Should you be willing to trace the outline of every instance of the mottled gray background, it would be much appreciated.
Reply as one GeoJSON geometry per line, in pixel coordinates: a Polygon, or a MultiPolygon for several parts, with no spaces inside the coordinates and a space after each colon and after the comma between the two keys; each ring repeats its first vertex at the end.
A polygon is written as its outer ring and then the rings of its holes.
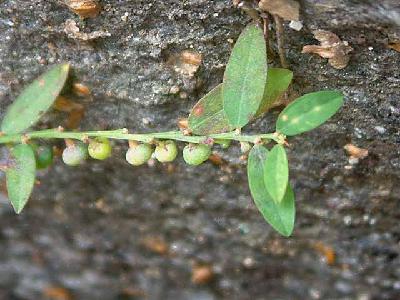
{"type": "MultiPolygon", "coordinates": [[[[123,161],[125,144],[117,144],[113,158],[103,162],[90,161],[75,169],[65,166],[58,160],[52,168],[40,174],[41,185],[37,187],[28,205],[20,216],[15,215],[5,196],[0,197],[0,299],[283,299],[400,299],[400,118],[400,53],[387,48],[388,41],[399,39],[399,5],[397,0],[377,1],[302,0],[301,16],[304,28],[298,33],[285,25],[287,61],[295,75],[294,91],[302,93],[324,89],[339,89],[347,96],[343,109],[328,123],[316,130],[292,139],[290,152],[291,180],[297,196],[297,220],[293,238],[282,238],[265,223],[253,204],[247,187],[245,165],[237,159],[240,155],[237,145],[222,155],[230,162],[229,168],[221,169],[208,163],[196,168],[187,167],[180,158],[169,167],[159,165],[134,168],[123,161]],[[324,58],[300,53],[303,45],[316,43],[310,32],[316,29],[332,30],[354,48],[348,68],[335,71],[324,58]],[[347,142],[368,149],[369,156],[350,168],[343,147],[347,142]],[[215,276],[203,285],[191,283],[192,267],[198,264],[210,265],[215,276]],[[161,238],[169,253],[161,254],[151,250],[144,241],[161,238]],[[326,260],[335,253],[335,261],[329,265],[326,260]],[[54,287],[59,289],[58,298],[54,294],[54,287]]],[[[227,0],[103,1],[104,8],[100,16],[83,22],[57,0],[0,0],[0,114],[26,84],[55,62],[70,61],[80,81],[93,88],[93,102],[85,101],[86,115],[81,124],[82,130],[125,127],[137,132],[175,129],[177,119],[186,115],[197,99],[221,81],[232,43],[250,19],[227,0]],[[186,49],[202,53],[204,61],[192,79],[176,72],[166,63],[169,57],[186,49]],[[73,19],[84,32],[103,31],[111,35],[88,43],[67,36],[64,30],[66,19],[73,19]],[[172,86],[179,86],[180,94],[169,94],[172,86]]],[[[256,132],[272,132],[278,109],[246,129],[256,132]]],[[[50,113],[40,126],[57,126],[62,113],[50,113]]],[[[279,65],[277,58],[272,58],[271,65],[279,65]]]]}

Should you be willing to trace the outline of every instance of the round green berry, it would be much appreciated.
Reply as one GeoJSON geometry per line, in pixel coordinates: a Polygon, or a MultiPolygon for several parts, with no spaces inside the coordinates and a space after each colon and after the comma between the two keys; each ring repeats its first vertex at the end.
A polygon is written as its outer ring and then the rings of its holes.
{"type": "Polygon", "coordinates": [[[111,155],[111,146],[109,140],[106,138],[97,138],[91,141],[90,142],[88,148],[88,152],[91,157],[98,160],[103,160],[107,158],[111,155]]]}
{"type": "Polygon", "coordinates": [[[183,151],[183,157],[186,163],[190,165],[199,165],[208,159],[211,153],[211,147],[205,144],[190,144],[186,146],[185,147],[183,151]]]}
{"type": "Polygon", "coordinates": [[[126,159],[129,164],[136,166],[142,165],[150,159],[153,151],[151,146],[148,144],[136,144],[138,145],[131,146],[126,153],[126,159]]]}
{"type": "Polygon", "coordinates": [[[81,142],[77,142],[65,148],[62,154],[62,158],[65,164],[66,164],[70,166],[76,166],[80,164],[87,159],[88,155],[87,148],[85,144],[81,142]]]}
{"type": "Polygon", "coordinates": [[[172,141],[161,141],[163,142],[159,142],[156,148],[154,153],[157,160],[161,162],[169,162],[173,161],[176,157],[178,153],[178,150],[176,144],[172,141]]]}
{"type": "Polygon", "coordinates": [[[52,147],[45,145],[41,145],[36,148],[35,151],[36,165],[37,169],[42,169],[46,168],[52,164],[53,160],[53,152],[52,147]]]}

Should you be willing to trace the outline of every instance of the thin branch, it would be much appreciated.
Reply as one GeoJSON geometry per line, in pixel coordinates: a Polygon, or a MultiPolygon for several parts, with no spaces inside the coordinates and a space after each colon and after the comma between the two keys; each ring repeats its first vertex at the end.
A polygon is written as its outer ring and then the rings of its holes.
{"type": "Polygon", "coordinates": [[[39,131],[35,131],[23,134],[4,135],[0,137],[0,144],[11,143],[20,143],[24,140],[39,139],[72,139],[84,141],[91,137],[103,137],[107,138],[141,142],[147,143],[151,143],[155,140],[172,140],[193,143],[205,143],[212,139],[234,140],[242,142],[249,142],[253,143],[260,139],[264,141],[269,140],[273,140],[278,143],[282,143],[285,137],[277,133],[262,134],[254,135],[241,135],[236,132],[232,132],[216,134],[211,134],[207,136],[194,136],[186,135],[180,131],[173,131],[156,133],[136,134],[129,134],[126,128],[122,129],[107,131],[97,131],[75,132],[61,131],[57,129],[52,129],[39,131]]]}
{"type": "Polygon", "coordinates": [[[284,68],[288,68],[288,63],[287,65],[284,47],[284,30],[282,20],[279,16],[274,14],[273,16],[276,28],[277,43],[279,56],[280,58],[281,66],[284,68]]]}

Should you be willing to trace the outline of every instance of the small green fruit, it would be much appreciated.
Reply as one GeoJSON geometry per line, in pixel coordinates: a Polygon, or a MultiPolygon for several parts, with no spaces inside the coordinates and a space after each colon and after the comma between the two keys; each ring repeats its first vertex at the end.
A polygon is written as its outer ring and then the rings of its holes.
{"type": "Polygon", "coordinates": [[[150,159],[153,151],[151,146],[148,144],[136,144],[138,145],[131,146],[126,153],[126,159],[129,164],[136,166],[142,165],[150,159]]]}
{"type": "Polygon", "coordinates": [[[185,147],[183,151],[183,157],[186,163],[190,165],[195,165],[195,166],[199,165],[208,159],[211,153],[211,147],[205,144],[190,144],[186,146],[185,147]]]}
{"type": "Polygon", "coordinates": [[[163,162],[169,162],[173,161],[176,157],[178,153],[178,150],[176,145],[175,142],[171,141],[161,141],[163,142],[159,142],[155,150],[155,157],[158,161],[163,162]]]}
{"type": "Polygon", "coordinates": [[[62,158],[64,162],[64,163],[70,166],[76,166],[80,164],[87,159],[88,155],[88,153],[87,148],[85,144],[81,142],[75,142],[74,144],[65,148],[62,154],[62,158]]]}
{"type": "Polygon", "coordinates": [[[53,161],[53,151],[51,147],[47,145],[39,145],[35,143],[30,143],[30,145],[34,152],[35,156],[36,164],[36,168],[39,169],[44,169],[51,165],[53,161]]]}
{"type": "Polygon", "coordinates": [[[111,146],[109,140],[106,138],[102,138],[100,137],[90,141],[88,148],[88,152],[91,157],[95,159],[102,160],[106,159],[107,158],[111,155],[111,146]]]}
{"type": "Polygon", "coordinates": [[[41,145],[36,148],[35,151],[36,165],[37,169],[42,169],[46,168],[52,164],[53,160],[53,151],[51,147],[46,145],[41,145]]]}

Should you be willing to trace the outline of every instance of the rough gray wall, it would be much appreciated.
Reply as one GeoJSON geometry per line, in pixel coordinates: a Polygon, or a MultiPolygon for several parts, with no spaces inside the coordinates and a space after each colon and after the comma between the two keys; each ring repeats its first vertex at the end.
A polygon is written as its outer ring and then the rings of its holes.
{"type": "MultiPolygon", "coordinates": [[[[64,287],[77,299],[131,299],[127,289],[143,292],[150,299],[396,299],[400,296],[400,145],[400,76],[399,72],[400,54],[386,47],[387,40],[399,37],[397,24],[399,11],[397,1],[325,1],[303,0],[301,13],[305,28],[299,32],[286,28],[286,47],[289,64],[295,75],[295,90],[301,93],[323,89],[339,89],[347,96],[344,108],[327,124],[314,131],[292,139],[290,152],[291,178],[297,197],[297,217],[295,234],[289,239],[281,238],[265,224],[252,202],[246,182],[245,167],[239,161],[238,146],[222,154],[232,164],[229,172],[208,163],[196,168],[187,167],[180,158],[169,168],[162,166],[131,168],[122,158],[127,145],[117,144],[114,157],[104,162],[90,161],[74,170],[59,162],[39,176],[41,181],[22,215],[16,217],[4,196],[0,204],[0,299],[40,299],[49,287],[64,287]],[[355,49],[345,70],[333,70],[324,59],[301,53],[302,45],[315,43],[310,32],[314,29],[332,30],[355,49]],[[212,265],[215,278],[206,285],[196,285],[190,282],[191,267],[196,263],[212,265]],[[350,142],[369,150],[369,156],[349,170],[343,146],[350,142]],[[148,250],[142,242],[150,237],[161,237],[169,247],[169,254],[161,255],[148,250]],[[336,252],[336,261],[331,265],[326,264],[319,244],[336,252]]],[[[231,47],[229,39],[235,40],[249,19],[227,0],[103,1],[105,7],[100,16],[80,24],[79,18],[55,0],[14,1],[4,0],[0,3],[0,114],[26,84],[46,69],[45,65],[70,60],[79,79],[91,87],[94,95],[92,102],[85,102],[86,115],[81,125],[83,129],[127,127],[136,132],[175,129],[177,118],[185,116],[199,97],[220,82],[231,47]],[[193,79],[177,73],[167,64],[168,57],[185,49],[192,49],[203,54],[203,62],[193,79]],[[104,31],[111,35],[86,44],[64,33],[66,19],[73,19],[85,32],[104,31]],[[186,98],[169,92],[174,85],[187,94],[186,98]]],[[[271,131],[278,111],[273,111],[271,115],[250,125],[248,131],[271,131]]],[[[55,126],[62,115],[52,113],[42,125],[55,126]]]]}

